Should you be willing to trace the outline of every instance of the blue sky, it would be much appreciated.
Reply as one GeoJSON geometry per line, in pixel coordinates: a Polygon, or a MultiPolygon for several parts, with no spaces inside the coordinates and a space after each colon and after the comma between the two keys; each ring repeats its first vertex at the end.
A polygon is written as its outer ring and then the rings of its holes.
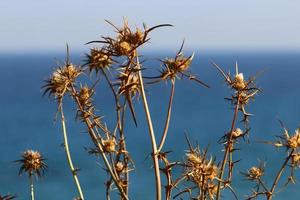
{"type": "Polygon", "coordinates": [[[218,0],[174,0],[170,1],[158,0],[147,1],[137,0],[50,0],[28,0],[24,1],[16,0],[2,0],[0,4],[0,21],[1,27],[0,36],[0,51],[41,50],[61,50],[65,48],[65,43],[68,42],[73,49],[82,49],[84,43],[97,38],[101,35],[112,34],[112,29],[103,19],[108,19],[120,25],[124,16],[128,17],[130,23],[134,26],[139,26],[144,22],[150,26],[162,23],[172,23],[175,28],[167,28],[159,30],[152,34],[152,43],[150,48],[172,48],[180,46],[181,41],[185,38],[187,47],[205,49],[300,49],[300,0],[228,0],[224,1],[218,0]]]}

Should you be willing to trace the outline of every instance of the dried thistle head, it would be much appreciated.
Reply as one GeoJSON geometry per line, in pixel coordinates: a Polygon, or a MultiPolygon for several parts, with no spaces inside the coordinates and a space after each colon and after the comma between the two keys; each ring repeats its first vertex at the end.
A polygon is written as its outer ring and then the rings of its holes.
{"type": "Polygon", "coordinates": [[[119,161],[118,161],[115,166],[117,173],[120,173],[118,174],[122,173],[125,168],[123,162],[119,161]]]}
{"type": "Polygon", "coordinates": [[[108,138],[104,140],[103,141],[103,145],[104,151],[108,153],[112,153],[116,152],[116,146],[117,144],[115,138],[108,138]]]}
{"type": "Polygon", "coordinates": [[[118,86],[119,84],[118,94],[121,95],[129,96],[132,98],[137,96],[140,92],[140,87],[138,75],[138,70],[134,69],[126,69],[122,71],[121,71],[118,77],[118,86]]]}
{"type": "Polygon", "coordinates": [[[235,138],[235,139],[239,137],[243,136],[244,133],[243,132],[240,128],[236,128],[232,133],[233,138],[235,138]]]}
{"type": "Polygon", "coordinates": [[[265,170],[265,163],[263,162],[261,162],[259,166],[252,166],[246,173],[242,173],[242,175],[244,175],[248,180],[252,181],[256,181],[261,178],[264,174],[265,170]]]}
{"type": "Polygon", "coordinates": [[[185,174],[187,178],[187,180],[195,184],[203,193],[207,194],[210,199],[213,199],[217,191],[217,181],[220,171],[220,170],[214,159],[212,157],[208,158],[207,157],[207,150],[203,151],[202,151],[198,148],[194,149],[190,149],[186,154],[185,167],[185,174]]]}
{"type": "Polygon", "coordinates": [[[90,72],[95,71],[97,74],[99,70],[107,68],[111,66],[113,62],[113,61],[110,54],[109,53],[105,48],[99,49],[95,48],[91,48],[90,50],[90,54],[87,54],[87,62],[89,69],[90,72]]]}
{"type": "Polygon", "coordinates": [[[165,68],[162,72],[161,75],[162,80],[171,79],[171,80],[175,78],[175,77],[179,78],[183,76],[183,72],[184,73],[187,71],[191,64],[194,54],[188,57],[184,57],[184,56],[182,52],[181,51],[179,55],[178,53],[175,57],[176,58],[165,58],[167,59],[163,60],[163,64],[165,68]]]}
{"type": "Polygon", "coordinates": [[[293,154],[292,155],[291,162],[293,167],[294,166],[300,167],[300,153],[298,152],[293,154]]]}
{"type": "Polygon", "coordinates": [[[53,95],[54,97],[59,99],[63,97],[66,92],[68,92],[71,83],[74,83],[75,79],[82,73],[82,70],[78,68],[71,64],[67,64],[55,70],[49,80],[45,81],[48,83],[42,88],[45,88],[44,94],[49,93],[49,95],[53,95]]]}
{"type": "Polygon", "coordinates": [[[92,41],[87,44],[94,43],[102,43],[106,44],[105,48],[109,55],[118,57],[121,56],[131,57],[135,56],[135,50],[140,46],[149,41],[148,34],[155,29],[160,27],[167,26],[173,26],[169,24],[164,24],[155,26],[150,28],[147,28],[145,24],[143,26],[143,30],[139,28],[134,29],[130,28],[130,27],[127,20],[125,18],[123,25],[124,26],[118,27],[111,22],[107,20],[105,21],[108,23],[112,26],[113,26],[117,34],[118,35],[114,38],[110,37],[101,37],[104,39],[100,41],[92,41]]]}
{"type": "Polygon", "coordinates": [[[65,93],[69,91],[70,84],[74,83],[76,78],[82,73],[82,70],[71,63],[70,64],[69,48],[67,44],[67,55],[65,65],[62,66],[55,70],[50,78],[46,81],[46,85],[43,86],[44,90],[45,88],[44,94],[49,93],[49,95],[52,95],[59,100],[61,100],[65,93]]]}
{"type": "Polygon", "coordinates": [[[134,68],[125,67],[120,69],[121,71],[117,79],[118,79],[116,85],[118,85],[118,94],[119,96],[123,96],[128,104],[134,121],[137,126],[137,122],[133,104],[133,100],[138,98],[141,91],[140,86],[139,78],[138,73],[138,69],[134,68]]]}
{"type": "Polygon", "coordinates": [[[283,135],[279,137],[281,139],[273,143],[272,144],[276,147],[286,147],[288,149],[295,149],[295,150],[299,148],[300,146],[300,128],[296,129],[294,134],[292,136],[289,132],[285,127],[284,130],[283,135]]]}
{"type": "Polygon", "coordinates": [[[246,80],[243,73],[239,72],[238,66],[237,62],[235,66],[235,72],[236,70],[235,76],[231,77],[230,73],[225,73],[216,63],[212,62],[212,63],[222,75],[225,79],[225,81],[230,88],[233,89],[233,93],[231,97],[232,98],[225,98],[225,99],[230,101],[234,105],[238,105],[238,109],[243,113],[244,117],[243,121],[247,124],[248,118],[248,117],[253,115],[247,112],[246,113],[245,107],[249,102],[250,99],[254,99],[255,95],[260,91],[260,89],[256,87],[255,83],[256,77],[251,77],[246,80]]]}
{"type": "Polygon", "coordinates": [[[44,161],[46,161],[38,151],[28,150],[27,150],[21,154],[22,158],[22,159],[15,161],[21,164],[20,171],[19,169],[19,174],[25,172],[29,174],[29,176],[31,176],[35,174],[40,177],[45,171],[47,167],[47,166],[44,161]]]}
{"type": "Polygon", "coordinates": [[[159,82],[162,80],[169,80],[174,81],[176,77],[177,78],[180,79],[184,77],[197,82],[204,86],[209,88],[209,86],[200,80],[194,75],[191,74],[189,70],[192,61],[194,57],[194,54],[191,55],[187,57],[184,56],[183,51],[184,42],[183,42],[179,50],[175,56],[174,58],[167,58],[161,61],[164,68],[160,71],[160,75],[158,77],[154,77],[157,79],[151,83],[154,83],[159,82]]]}
{"type": "Polygon", "coordinates": [[[94,92],[93,89],[92,89],[87,86],[83,86],[83,88],[82,86],[77,94],[78,99],[80,104],[84,109],[86,108],[90,108],[92,105],[92,96],[94,92]]]}
{"type": "Polygon", "coordinates": [[[251,167],[248,171],[248,175],[249,179],[255,180],[261,177],[262,175],[263,177],[264,172],[265,171],[261,168],[253,166],[254,167],[251,167]]]}

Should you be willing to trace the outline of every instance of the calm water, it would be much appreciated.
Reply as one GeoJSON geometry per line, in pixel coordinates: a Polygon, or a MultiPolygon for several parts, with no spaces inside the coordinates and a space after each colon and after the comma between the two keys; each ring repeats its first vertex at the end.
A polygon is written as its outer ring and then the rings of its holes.
{"type": "MultiPolygon", "coordinates": [[[[229,95],[229,91],[222,78],[209,62],[211,58],[225,69],[229,69],[234,73],[234,62],[239,61],[240,70],[247,77],[261,71],[266,71],[257,79],[257,83],[263,90],[247,110],[255,114],[250,120],[251,131],[250,144],[241,141],[239,147],[243,150],[234,156],[242,161],[237,165],[237,170],[244,171],[260,160],[267,160],[266,180],[269,185],[272,180],[268,177],[276,172],[285,154],[284,150],[277,151],[270,146],[255,143],[256,140],[269,140],[281,133],[281,128],[277,120],[281,118],[292,131],[300,124],[300,91],[299,87],[300,65],[300,52],[290,52],[264,53],[212,52],[204,54],[197,54],[193,63],[192,70],[211,86],[211,89],[206,89],[193,82],[185,80],[177,81],[173,113],[165,150],[173,150],[172,158],[180,160],[184,159],[184,150],[188,148],[184,141],[184,131],[188,132],[190,138],[204,148],[210,145],[210,152],[216,152],[217,158],[221,157],[220,151],[222,147],[216,142],[229,128],[233,110],[229,104],[223,98],[229,95]]],[[[63,54],[28,54],[24,55],[4,54],[0,55],[1,70],[0,85],[1,96],[0,101],[0,194],[17,194],[20,200],[28,199],[28,178],[24,175],[18,177],[18,167],[13,161],[19,158],[20,153],[27,149],[39,150],[47,158],[48,170],[45,176],[37,181],[36,188],[36,199],[51,200],[71,199],[77,195],[65,158],[64,150],[61,146],[62,136],[59,123],[54,123],[55,104],[46,97],[42,96],[41,86],[45,80],[56,66],[57,60],[63,61],[63,54]]],[[[81,168],[79,175],[87,200],[104,199],[104,182],[107,175],[101,168],[101,163],[98,159],[88,155],[84,148],[92,146],[83,127],[74,122],[74,105],[69,102],[65,106],[71,150],[75,165],[81,168]]],[[[141,112],[142,102],[136,104],[139,121],[139,128],[134,128],[133,123],[130,119],[126,129],[129,150],[135,162],[136,170],[131,174],[130,195],[132,199],[154,200],[153,174],[151,169],[152,161],[145,159],[150,151],[150,145],[143,112],[141,112]]],[[[161,84],[147,89],[156,133],[161,134],[170,87],[168,84],[161,84]]],[[[113,127],[114,116],[112,99],[105,82],[100,82],[96,99],[100,111],[109,127],[113,127]]],[[[251,184],[236,176],[234,184],[240,199],[250,192],[251,184]]],[[[275,199],[300,199],[299,185],[290,186],[288,190],[277,195],[275,199]]],[[[161,54],[149,54],[154,58],[165,57],[161,54]]],[[[74,56],[74,62],[81,60],[81,55],[74,56]]],[[[234,199],[230,194],[225,194],[227,199],[234,199]]],[[[158,63],[147,62],[147,66],[154,64],[158,67],[158,63]]]]}

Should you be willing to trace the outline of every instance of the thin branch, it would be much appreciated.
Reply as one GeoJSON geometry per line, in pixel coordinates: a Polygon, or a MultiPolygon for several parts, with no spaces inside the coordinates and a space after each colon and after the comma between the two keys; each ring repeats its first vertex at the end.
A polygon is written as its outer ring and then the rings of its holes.
{"type": "Polygon", "coordinates": [[[271,200],[273,196],[273,194],[278,183],[282,174],[284,171],[286,167],[294,152],[294,148],[290,153],[288,157],[285,160],[277,174],[275,179],[273,183],[270,191],[268,197],[267,195],[267,200],[271,200]]]}
{"type": "MultiPolygon", "coordinates": [[[[88,118],[84,118],[84,121],[88,129],[88,132],[94,144],[99,150],[101,156],[107,169],[110,174],[120,193],[122,197],[126,200],[128,200],[128,197],[124,191],[124,190],[120,184],[119,178],[118,178],[116,174],[114,174],[113,170],[110,163],[109,164],[108,158],[107,158],[103,149],[102,139],[100,142],[93,128],[93,126],[91,120],[88,118]]],[[[71,84],[71,93],[74,99],[77,104],[79,109],[81,112],[85,112],[76,94],[76,90],[73,84],[71,84]]],[[[106,127],[99,127],[103,129],[101,130],[108,131],[104,128],[106,127]]]]}
{"type": "MultiPolygon", "coordinates": [[[[228,154],[231,154],[231,148],[233,136],[232,134],[234,129],[237,118],[238,113],[239,109],[240,95],[239,93],[238,96],[237,102],[235,108],[234,114],[231,126],[230,134],[227,142],[225,151],[223,160],[222,161],[219,178],[221,181],[223,178],[224,173],[227,160],[228,154]]],[[[217,198],[215,199],[219,200],[220,198],[221,183],[219,180],[218,184],[217,193],[217,198]]],[[[231,170],[233,169],[228,169],[231,170]]],[[[231,158],[231,155],[230,156],[231,158]]]]}
{"type": "Polygon", "coordinates": [[[174,78],[171,82],[172,84],[171,93],[169,101],[168,108],[167,117],[165,123],[164,132],[163,132],[161,140],[157,151],[160,152],[162,149],[165,142],[165,141],[168,131],[171,115],[173,99],[174,98],[175,86],[175,80],[174,78]]]}
{"type": "Polygon", "coordinates": [[[69,148],[67,133],[66,127],[64,114],[62,106],[62,103],[60,103],[59,106],[60,107],[59,110],[61,114],[61,121],[63,134],[64,140],[64,147],[66,155],[70,169],[78,191],[79,197],[80,195],[81,200],[84,200],[84,197],[79,180],[77,176],[77,171],[74,167],[71,156],[69,148]]]}
{"type": "Polygon", "coordinates": [[[136,56],[136,63],[138,70],[138,74],[139,78],[140,86],[143,102],[145,112],[147,120],[148,127],[151,140],[152,148],[153,160],[155,173],[156,183],[156,200],[161,200],[161,182],[159,166],[158,153],[157,149],[157,145],[153,128],[152,121],[149,109],[145,92],[144,87],[142,75],[141,68],[139,61],[139,56],[138,58],[137,50],[135,54],[136,56]]]}

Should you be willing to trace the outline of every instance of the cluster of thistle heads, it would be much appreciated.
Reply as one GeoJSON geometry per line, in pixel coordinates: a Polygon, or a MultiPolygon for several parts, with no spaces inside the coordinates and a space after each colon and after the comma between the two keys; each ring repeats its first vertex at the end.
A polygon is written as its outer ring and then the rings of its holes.
{"type": "MultiPolygon", "coordinates": [[[[89,153],[99,155],[106,159],[106,155],[110,156],[114,175],[106,182],[108,192],[116,179],[118,185],[125,190],[128,186],[128,180],[126,176],[133,168],[133,162],[127,150],[123,127],[125,108],[129,107],[133,121],[137,125],[137,120],[134,108],[133,101],[137,99],[141,93],[142,77],[149,80],[146,85],[167,81],[174,84],[177,79],[188,78],[208,88],[209,86],[190,72],[190,66],[195,54],[185,57],[183,53],[184,41],[175,56],[171,58],[161,59],[161,68],[156,76],[141,76],[141,71],[148,71],[139,60],[139,48],[150,40],[149,33],[158,28],[172,26],[168,23],[148,28],[144,23],[142,28],[131,29],[126,19],[123,26],[119,27],[107,21],[114,29],[116,33],[116,37],[103,36],[100,40],[96,40],[86,43],[95,45],[86,56],[85,65],[75,65],[70,62],[68,45],[67,49],[67,58],[65,64],[56,69],[44,85],[44,93],[54,97],[58,104],[58,112],[62,109],[63,98],[67,95],[73,99],[77,106],[76,117],[87,125],[89,134],[95,146],[88,149],[89,153]],[[98,81],[92,86],[82,85],[78,80],[79,76],[93,73],[98,77],[103,76],[112,90],[115,99],[118,116],[118,121],[114,131],[110,131],[102,120],[102,117],[96,114],[93,97],[95,93],[95,86],[98,81]],[[120,134],[117,134],[117,128],[120,134]]],[[[214,157],[208,155],[207,149],[201,150],[198,146],[194,148],[187,139],[189,147],[183,162],[169,162],[167,157],[169,152],[158,151],[158,158],[165,165],[159,168],[167,177],[168,183],[165,187],[167,195],[184,180],[184,189],[179,191],[173,198],[179,197],[184,193],[189,193],[191,199],[219,199],[218,194],[221,190],[228,187],[233,191],[230,185],[231,177],[226,180],[222,177],[225,170],[224,166],[229,162],[229,175],[233,169],[233,161],[224,160],[225,165],[221,166],[214,157]],[[178,179],[173,179],[171,172],[173,167],[183,166],[183,172],[178,179]],[[193,198],[196,189],[198,196],[193,198]]],[[[246,111],[246,106],[260,90],[255,84],[256,77],[244,78],[244,74],[240,72],[236,63],[234,77],[230,73],[226,73],[217,64],[212,62],[224,78],[226,83],[232,91],[231,97],[227,98],[235,107],[237,111],[242,113],[246,131],[235,127],[233,122],[232,129],[219,139],[231,155],[234,150],[233,145],[237,143],[238,139],[244,137],[249,131],[248,121],[251,114],[246,111]]],[[[270,142],[277,147],[285,147],[289,153],[288,162],[290,163],[291,173],[289,180],[294,181],[294,168],[300,165],[300,128],[292,135],[284,128],[284,134],[275,142],[270,142]]],[[[22,159],[16,161],[21,164],[20,173],[26,172],[30,177],[34,175],[41,176],[47,167],[41,154],[37,151],[27,150],[22,155],[22,159]]],[[[248,199],[256,198],[261,194],[272,196],[273,187],[268,189],[263,182],[262,178],[265,171],[265,164],[261,162],[260,166],[254,166],[242,174],[249,180],[257,183],[255,192],[248,199]]],[[[0,196],[0,200],[13,200],[16,196],[0,196]]]]}

